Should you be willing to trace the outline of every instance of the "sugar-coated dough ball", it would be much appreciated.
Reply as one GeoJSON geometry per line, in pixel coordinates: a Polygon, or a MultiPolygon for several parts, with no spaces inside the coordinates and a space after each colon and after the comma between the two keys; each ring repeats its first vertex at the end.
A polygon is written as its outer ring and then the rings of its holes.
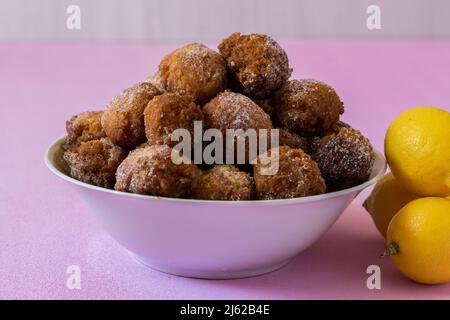
{"type": "Polygon", "coordinates": [[[141,82],[127,89],[110,101],[102,117],[102,125],[107,135],[113,143],[117,144],[125,148],[131,149],[146,141],[145,132],[143,112],[150,100],[161,93],[155,86],[147,82],[141,82]]]}
{"type": "Polygon", "coordinates": [[[113,188],[115,181],[115,177],[116,169],[125,157],[126,153],[122,148],[112,143],[109,138],[101,138],[101,139],[86,141],[72,147],[65,152],[63,157],[69,167],[71,176],[76,179],[87,183],[107,188],[113,188]]]}
{"type": "Polygon", "coordinates": [[[188,195],[197,184],[201,174],[200,170],[195,164],[187,163],[175,164],[172,160],[171,154],[173,149],[166,145],[152,145],[150,146],[143,146],[131,152],[117,169],[115,189],[119,191],[168,197],[182,197],[188,195]]]}
{"type": "Polygon", "coordinates": [[[311,79],[293,80],[286,82],[280,90],[276,93],[275,98],[278,118],[282,125],[294,132],[304,136],[315,136],[322,135],[331,129],[339,120],[340,115],[344,112],[343,104],[334,89],[325,83],[311,79]]]}
{"type": "Polygon", "coordinates": [[[193,198],[205,200],[251,200],[253,192],[253,182],[251,177],[249,174],[242,171],[231,165],[217,165],[203,173],[197,186],[193,192],[193,198]]]}
{"type": "Polygon", "coordinates": [[[268,97],[275,91],[280,88],[285,81],[290,77],[291,71],[286,53],[273,38],[266,35],[253,33],[254,34],[245,35],[235,32],[223,40],[218,47],[220,52],[226,60],[234,83],[237,87],[239,91],[252,98],[259,99],[268,97]]]}
{"type": "Polygon", "coordinates": [[[157,88],[160,92],[166,92],[164,80],[162,77],[160,72],[159,71],[154,74],[150,76],[148,76],[145,80],[145,82],[147,82],[151,84],[157,88]]]}
{"type": "Polygon", "coordinates": [[[92,140],[99,139],[106,136],[101,124],[101,118],[104,111],[86,111],[72,117],[66,122],[66,126],[67,136],[66,140],[64,144],[64,148],[66,149],[84,142],[92,140]]]}
{"type": "MultiPolygon", "coordinates": [[[[325,192],[326,187],[318,166],[302,149],[294,149],[286,146],[282,146],[278,148],[278,155],[269,154],[274,157],[273,161],[278,161],[279,166],[278,171],[274,174],[265,174],[264,169],[266,169],[271,165],[268,163],[264,164],[259,157],[257,164],[254,167],[254,177],[256,194],[259,199],[265,200],[291,198],[315,195],[320,194],[325,192]]],[[[275,152],[277,149],[272,149],[267,152],[275,152]]]]}
{"type": "Polygon", "coordinates": [[[363,136],[360,132],[349,127],[345,123],[336,132],[323,137],[314,138],[311,148],[311,153],[312,157],[318,164],[327,185],[327,191],[332,191],[344,189],[360,184],[368,179],[374,162],[374,158],[373,149],[368,139],[363,136]]]}
{"type": "MultiPolygon", "coordinates": [[[[236,130],[241,129],[245,132],[250,129],[254,129],[258,137],[261,129],[266,129],[269,136],[272,125],[270,117],[254,102],[249,98],[241,94],[228,91],[226,91],[217,95],[217,96],[204,106],[203,111],[205,129],[215,128],[220,130],[225,140],[226,136],[226,130],[231,129],[236,130]]],[[[253,159],[248,159],[249,153],[249,148],[248,141],[246,141],[246,161],[248,162],[253,159]]],[[[238,149],[237,144],[236,142],[234,149],[236,152],[238,149]]],[[[257,142],[259,145],[259,138],[257,142]]]]}
{"type": "Polygon", "coordinates": [[[172,141],[171,134],[178,129],[186,129],[190,132],[192,143],[194,140],[194,121],[203,121],[203,116],[202,111],[199,106],[192,102],[191,98],[187,96],[182,96],[172,93],[163,93],[163,94],[155,97],[149,102],[144,112],[145,128],[146,135],[149,144],[166,144],[172,146],[176,145],[179,141],[172,141]]]}
{"type": "Polygon", "coordinates": [[[245,130],[250,129],[268,129],[272,128],[272,123],[270,117],[254,102],[249,98],[241,94],[229,91],[225,91],[217,95],[217,96],[204,106],[203,111],[205,122],[205,126],[208,128],[216,128],[225,132],[226,129],[241,129],[245,130]]]}
{"type": "Polygon", "coordinates": [[[177,49],[163,59],[159,66],[159,74],[151,81],[158,81],[162,82],[166,90],[184,95],[190,95],[197,104],[204,104],[218,93],[224,90],[227,86],[227,76],[226,63],[221,55],[204,45],[197,43],[192,43],[177,49]]]}
{"type": "Polygon", "coordinates": [[[336,91],[326,83],[313,79],[289,80],[292,72],[286,52],[268,35],[254,33],[244,35],[236,31],[221,41],[217,52],[200,43],[191,43],[178,48],[163,58],[154,74],[125,90],[111,100],[104,111],[89,111],[78,114],[66,121],[67,137],[63,145],[63,158],[72,177],[86,183],[119,191],[163,197],[234,201],[258,199],[265,200],[305,197],[349,188],[364,182],[369,178],[375,158],[371,143],[361,133],[340,120],[344,105],[336,91]],[[185,139],[185,131],[173,136],[178,129],[185,129],[191,136],[190,150],[177,151],[177,145],[185,139]],[[203,159],[198,166],[188,159],[188,151],[194,152],[196,162],[201,150],[203,159]],[[200,132],[204,134],[209,129],[210,136],[198,140],[200,132]],[[196,122],[202,122],[202,130],[197,130],[196,122]]]}

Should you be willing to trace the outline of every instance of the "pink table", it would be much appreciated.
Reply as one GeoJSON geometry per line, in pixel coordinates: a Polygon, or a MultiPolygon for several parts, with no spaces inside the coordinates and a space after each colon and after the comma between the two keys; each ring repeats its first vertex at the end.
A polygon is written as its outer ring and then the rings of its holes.
{"type": "MultiPolygon", "coordinates": [[[[402,277],[394,268],[390,260],[377,258],[385,244],[360,204],[367,192],[354,201],[334,227],[316,244],[279,271],[260,277],[239,280],[217,281],[187,279],[156,272],[137,263],[98,226],[84,206],[78,194],[68,185],[51,174],[43,164],[43,152],[52,140],[64,133],[64,121],[72,115],[85,110],[102,109],[110,98],[122,89],[144,78],[155,70],[162,56],[173,49],[175,45],[99,44],[0,44],[0,148],[2,152],[0,159],[0,298],[91,299],[107,298],[202,299],[270,299],[347,298],[377,299],[408,298],[441,299],[450,298],[450,285],[428,287],[416,284],[402,277]],[[369,290],[366,286],[366,268],[374,263],[382,269],[381,290],[369,290]],[[77,264],[81,269],[81,290],[66,289],[66,268],[77,264]]],[[[283,45],[289,54],[295,77],[312,77],[324,80],[334,86],[346,104],[344,119],[363,131],[377,148],[381,149],[384,133],[390,121],[402,110],[418,105],[433,105],[448,109],[450,105],[450,42],[334,41],[284,41],[283,45]]]]}

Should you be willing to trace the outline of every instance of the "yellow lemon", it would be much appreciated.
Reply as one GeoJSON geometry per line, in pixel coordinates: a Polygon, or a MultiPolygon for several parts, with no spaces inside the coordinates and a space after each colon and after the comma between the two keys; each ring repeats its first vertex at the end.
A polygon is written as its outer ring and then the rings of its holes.
{"type": "Polygon", "coordinates": [[[395,214],[405,205],[411,201],[420,197],[405,190],[394,177],[390,171],[376,184],[369,197],[364,201],[363,206],[370,214],[378,230],[382,236],[386,238],[386,234],[389,223],[395,214]]]}
{"type": "Polygon", "coordinates": [[[450,281],[450,200],[444,198],[430,197],[414,200],[409,203],[400,210],[394,217],[389,225],[387,233],[387,241],[388,245],[384,254],[390,256],[397,267],[405,276],[417,282],[425,284],[438,284],[450,281]]]}
{"type": "Polygon", "coordinates": [[[390,125],[385,136],[385,154],[389,165],[396,179],[411,193],[427,196],[440,196],[445,197],[450,195],[450,112],[432,107],[417,107],[401,113],[390,125]]]}

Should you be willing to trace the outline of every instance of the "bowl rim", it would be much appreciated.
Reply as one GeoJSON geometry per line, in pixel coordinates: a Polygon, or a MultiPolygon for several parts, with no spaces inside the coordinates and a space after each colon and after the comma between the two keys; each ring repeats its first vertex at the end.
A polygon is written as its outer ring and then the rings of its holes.
{"type": "Polygon", "coordinates": [[[220,200],[204,200],[177,198],[163,197],[131,193],[113,190],[89,184],[75,179],[69,176],[56,167],[51,157],[57,148],[61,146],[66,138],[65,134],[50,143],[44,154],[44,162],[50,171],[57,176],[73,184],[86,188],[94,190],[132,198],[154,200],[172,202],[208,205],[217,204],[230,206],[267,205],[279,205],[305,203],[330,199],[355,192],[359,192],[380,180],[386,171],[387,167],[387,163],[384,156],[381,152],[374,148],[375,160],[372,169],[374,169],[377,161],[382,163],[379,166],[378,172],[372,173],[373,177],[363,183],[350,188],[328,193],[311,196],[283,199],[261,200],[240,200],[236,201],[220,200]]]}

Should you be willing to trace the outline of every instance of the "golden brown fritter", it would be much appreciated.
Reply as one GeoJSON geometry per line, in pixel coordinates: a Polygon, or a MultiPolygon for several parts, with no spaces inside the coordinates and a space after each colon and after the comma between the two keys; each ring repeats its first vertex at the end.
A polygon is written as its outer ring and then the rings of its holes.
{"type": "Polygon", "coordinates": [[[145,127],[145,131],[149,144],[166,144],[170,146],[176,145],[179,141],[172,141],[171,136],[172,132],[182,128],[190,131],[192,143],[194,142],[194,121],[202,121],[203,119],[202,111],[199,106],[192,102],[191,98],[187,96],[183,96],[173,93],[163,93],[163,94],[155,97],[149,102],[144,112],[145,127]]]}
{"type": "Polygon", "coordinates": [[[167,91],[174,92],[183,95],[190,95],[196,103],[202,104],[208,101],[218,93],[224,90],[227,86],[227,73],[225,60],[220,54],[201,44],[197,43],[192,43],[177,49],[163,59],[159,66],[159,73],[160,79],[167,91]]]}
{"type": "MultiPolygon", "coordinates": [[[[249,98],[241,94],[228,91],[218,94],[218,95],[203,107],[203,112],[205,129],[212,128],[220,129],[225,140],[226,138],[226,129],[241,129],[245,132],[249,129],[254,129],[258,138],[260,129],[264,129],[268,130],[267,135],[272,127],[271,119],[260,107],[249,98]]],[[[248,163],[253,159],[249,159],[249,151],[248,138],[245,141],[246,146],[245,151],[245,155],[246,163],[248,163]]],[[[238,151],[238,144],[235,142],[234,150],[238,151]]]]}
{"type": "Polygon", "coordinates": [[[122,148],[112,143],[109,138],[101,138],[101,139],[86,141],[72,147],[64,153],[63,157],[70,169],[70,175],[74,178],[83,182],[107,188],[113,188],[115,181],[115,177],[116,169],[125,157],[126,153],[122,148]]]}
{"type": "MultiPolygon", "coordinates": [[[[257,197],[262,200],[291,198],[315,195],[320,194],[325,192],[326,187],[318,166],[302,149],[295,149],[285,146],[278,148],[278,153],[272,161],[278,161],[279,167],[278,172],[274,174],[264,175],[264,169],[268,168],[271,164],[263,164],[260,156],[254,167],[254,178],[257,197]]],[[[272,149],[267,152],[276,152],[277,149],[272,149]]]]}
{"type": "Polygon", "coordinates": [[[302,137],[296,134],[289,131],[288,129],[284,128],[280,128],[279,131],[279,146],[287,146],[295,149],[299,148],[303,150],[304,152],[309,153],[309,146],[310,142],[308,138],[304,137],[302,137]]]}
{"type": "Polygon", "coordinates": [[[255,99],[265,98],[281,87],[284,82],[290,77],[291,71],[286,53],[273,39],[266,35],[258,34],[242,35],[236,31],[221,42],[218,47],[220,52],[225,59],[235,86],[246,95],[255,99]]]}
{"type": "Polygon", "coordinates": [[[201,175],[201,171],[195,164],[189,163],[185,163],[175,164],[172,160],[171,155],[173,149],[166,145],[152,145],[139,148],[131,152],[118,168],[116,174],[116,180],[115,189],[119,191],[124,191],[134,193],[168,197],[182,197],[188,194],[196,186],[201,175]]]}
{"type": "Polygon", "coordinates": [[[306,79],[304,80],[292,80],[285,83],[281,89],[276,93],[275,98],[278,118],[283,125],[292,131],[303,136],[319,136],[329,131],[339,120],[340,115],[344,112],[343,104],[334,89],[322,82],[312,79],[306,79]]]}
{"type": "Polygon", "coordinates": [[[374,159],[373,149],[368,139],[366,138],[358,131],[348,127],[343,126],[336,132],[320,138],[318,137],[314,138],[311,148],[311,153],[312,157],[318,164],[327,185],[327,191],[334,191],[348,188],[360,184],[368,179],[373,165],[374,159]]]}
{"type": "Polygon", "coordinates": [[[162,77],[160,72],[159,71],[154,74],[150,76],[148,76],[145,80],[145,82],[147,82],[151,84],[157,88],[161,93],[166,91],[165,87],[164,80],[162,77]]]}
{"type": "Polygon", "coordinates": [[[144,119],[143,112],[149,101],[154,97],[160,94],[159,90],[151,84],[146,82],[141,82],[127,89],[110,101],[102,117],[102,125],[107,135],[113,143],[117,144],[125,148],[132,149],[146,140],[145,134],[144,119]]]}
{"type": "Polygon", "coordinates": [[[194,190],[192,195],[194,199],[211,200],[251,200],[253,192],[253,182],[251,176],[231,165],[217,165],[203,173],[197,186],[194,190]]]}
{"type": "Polygon", "coordinates": [[[86,111],[88,112],[83,112],[70,118],[66,123],[67,138],[63,146],[66,150],[73,146],[80,144],[80,143],[92,140],[99,139],[106,136],[101,124],[101,118],[104,111],[86,111]]]}
{"type": "Polygon", "coordinates": [[[241,129],[245,130],[250,128],[255,129],[269,129],[273,127],[269,116],[255,103],[249,98],[241,94],[229,91],[225,91],[217,95],[217,96],[204,106],[203,111],[206,128],[216,128],[222,131],[226,129],[241,129]]]}

